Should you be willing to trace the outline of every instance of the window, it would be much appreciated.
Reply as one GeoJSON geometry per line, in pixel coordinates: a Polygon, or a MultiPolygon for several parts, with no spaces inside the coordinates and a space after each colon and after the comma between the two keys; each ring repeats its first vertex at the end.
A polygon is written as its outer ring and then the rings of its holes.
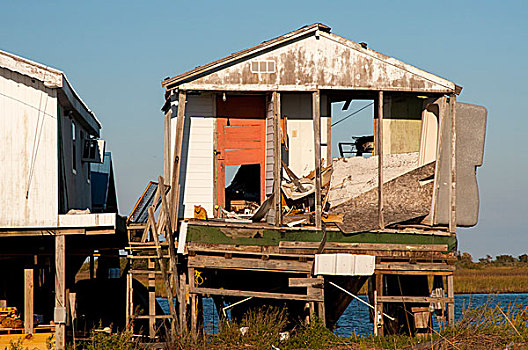
{"type": "Polygon", "coordinates": [[[275,73],[276,71],[276,66],[275,61],[271,60],[258,60],[250,63],[251,67],[251,72],[254,73],[275,73]]]}
{"type": "Polygon", "coordinates": [[[74,174],[76,174],[77,166],[77,157],[76,150],[77,152],[76,141],[77,137],[76,136],[76,126],[74,120],[72,120],[72,129],[71,127],[72,135],[72,170],[74,174]]]}

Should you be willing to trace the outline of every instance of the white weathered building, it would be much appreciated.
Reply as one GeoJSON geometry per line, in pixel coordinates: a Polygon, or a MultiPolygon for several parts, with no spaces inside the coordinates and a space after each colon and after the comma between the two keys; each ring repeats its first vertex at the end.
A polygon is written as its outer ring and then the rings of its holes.
{"type": "Polygon", "coordinates": [[[99,147],[105,144],[99,140],[101,124],[93,113],[75,91],[63,72],[0,50],[0,167],[2,171],[2,180],[0,184],[0,231],[16,231],[22,229],[29,233],[33,230],[79,227],[86,225],[95,227],[104,221],[103,225],[115,227],[115,214],[77,215],[75,220],[61,216],[72,209],[92,209],[90,173],[90,163],[102,161],[99,147]]]}

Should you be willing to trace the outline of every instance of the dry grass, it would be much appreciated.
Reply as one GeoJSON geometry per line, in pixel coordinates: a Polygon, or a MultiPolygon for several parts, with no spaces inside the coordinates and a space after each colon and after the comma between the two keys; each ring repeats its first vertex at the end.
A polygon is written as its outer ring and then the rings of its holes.
{"type": "Polygon", "coordinates": [[[528,292],[528,266],[489,266],[484,268],[476,269],[458,268],[454,275],[455,293],[459,294],[480,293],[524,293],[528,292]]]}

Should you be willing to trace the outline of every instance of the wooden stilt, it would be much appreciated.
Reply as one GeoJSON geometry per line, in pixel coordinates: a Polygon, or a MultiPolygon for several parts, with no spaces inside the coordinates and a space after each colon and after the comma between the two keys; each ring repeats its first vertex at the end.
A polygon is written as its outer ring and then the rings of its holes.
{"type": "Polygon", "coordinates": [[[54,320],[56,325],[55,328],[55,344],[56,350],[61,350],[65,349],[65,342],[66,334],[65,330],[66,324],[65,325],[66,317],[66,299],[65,276],[65,236],[61,234],[57,234],[55,237],[55,301],[54,320]]]}
{"type": "Polygon", "coordinates": [[[318,312],[318,317],[321,322],[325,327],[326,325],[326,313],[324,297],[324,277],[320,276],[318,276],[318,279],[321,280],[322,284],[321,292],[323,301],[317,303],[318,312]]]}
{"type": "Polygon", "coordinates": [[[378,272],[375,276],[376,294],[376,309],[378,313],[375,316],[375,324],[377,324],[378,332],[379,337],[384,335],[384,319],[382,315],[383,313],[383,303],[384,302],[380,301],[380,297],[383,297],[383,275],[379,273],[378,272]],[[378,316],[378,314],[381,315],[382,316],[378,316]]]}
{"type": "Polygon", "coordinates": [[[133,313],[133,301],[132,294],[133,288],[132,284],[133,278],[132,274],[129,271],[126,276],[126,325],[127,329],[131,329],[131,320],[133,313]]]}
{"type": "Polygon", "coordinates": [[[34,299],[34,278],[33,269],[25,269],[24,272],[24,334],[33,334],[33,321],[34,299]]]}
{"type": "Polygon", "coordinates": [[[453,298],[451,302],[450,300],[447,305],[448,309],[448,324],[450,325],[454,325],[455,318],[455,314],[454,293],[454,283],[453,276],[452,274],[447,276],[447,294],[448,298],[453,298]]]}
{"type": "Polygon", "coordinates": [[[180,289],[179,293],[180,293],[179,311],[180,331],[183,335],[187,330],[187,300],[186,279],[186,275],[187,274],[183,273],[179,275],[180,279],[180,284],[179,282],[180,289]]]}
{"type": "Polygon", "coordinates": [[[156,334],[155,325],[156,321],[155,317],[156,313],[155,288],[155,271],[154,273],[155,265],[155,261],[152,259],[148,259],[148,267],[149,271],[148,278],[149,308],[149,338],[155,338],[156,334]]]}
{"type": "MultiPolygon", "coordinates": [[[[190,312],[191,322],[191,333],[194,338],[197,334],[197,320],[198,320],[196,300],[197,302],[197,295],[193,293],[191,295],[190,293],[191,308],[190,312]]],[[[195,286],[195,272],[194,268],[189,268],[188,271],[189,280],[189,284],[191,287],[191,291],[195,286]]]]}

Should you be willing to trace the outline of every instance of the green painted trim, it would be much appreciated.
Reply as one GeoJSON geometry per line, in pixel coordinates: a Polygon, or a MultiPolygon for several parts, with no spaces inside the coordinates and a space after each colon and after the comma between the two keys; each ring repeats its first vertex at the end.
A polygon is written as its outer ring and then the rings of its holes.
{"type": "MultiPolygon", "coordinates": [[[[187,242],[212,243],[221,244],[244,245],[273,246],[278,246],[280,241],[320,242],[322,239],[322,231],[315,231],[311,230],[303,231],[292,231],[270,230],[255,229],[258,237],[230,237],[224,234],[219,227],[195,225],[188,225],[187,242]]],[[[327,242],[370,243],[409,244],[447,244],[449,252],[457,249],[457,241],[456,237],[450,236],[442,236],[415,234],[391,233],[376,233],[368,232],[356,234],[345,234],[339,231],[327,231],[327,242]]]]}

